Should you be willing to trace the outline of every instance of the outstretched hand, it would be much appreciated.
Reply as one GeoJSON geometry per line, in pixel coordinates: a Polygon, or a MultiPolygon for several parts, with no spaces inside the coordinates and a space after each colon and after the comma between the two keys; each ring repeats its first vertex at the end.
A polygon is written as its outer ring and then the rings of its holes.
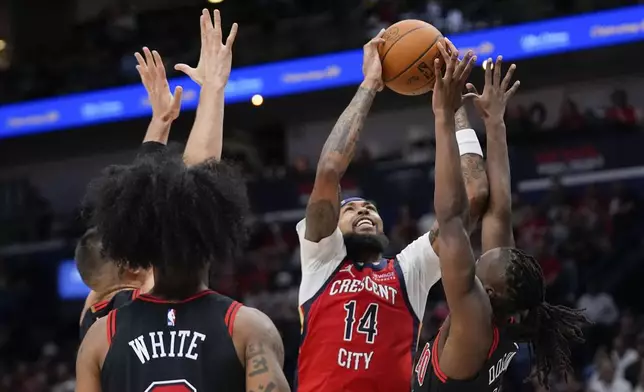
{"type": "Polygon", "coordinates": [[[221,23],[221,18],[219,10],[214,10],[213,15],[214,21],[214,25],[208,10],[204,9],[200,18],[201,34],[201,49],[199,62],[196,68],[191,67],[185,64],[176,64],[174,68],[178,71],[183,72],[195,82],[201,86],[205,83],[211,83],[219,87],[224,87],[227,83],[231,72],[232,62],[232,50],[238,29],[237,23],[233,23],[229,34],[224,44],[221,23]]]}
{"type": "Polygon", "coordinates": [[[145,58],[139,53],[134,53],[138,63],[136,68],[139,73],[143,84],[148,94],[149,101],[153,112],[153,117],[166,122],[174,121],[179,116],[183,90],[181,86],[177,86],[172,94],[170,90],[166,75],[165,67],[160,55],[156,50],[150,51],[147,47],[143,47],[143,53],[145,58]]]}
{"type": "Polygon", "coordinates": [[[443,60],[446,65],[445,72],[442,71],[442,63],[438,57],[434,61],[435,83],[433,93],[433,109],[435,113],[440,112],[448,113],[452,116],[461,105],[462,101],[462,92],[465,86],[465,83],[470,74],[476,59],[472,51],[469,50],[461,62],[458,58],[458,51],[446,37],[444,45],[440,40],[437,44],[443,60]],[[448,50],[445,45],[450,49],[448,50]]]}
{"type": "Polygon", "coordinates": [[[364,45],[363,50],[363,74],[365,81],[373,83],[377,91],[382,91],[384,84],[382,78],[382,66],[378,50],[378,46],[384,43],[385,41],[382,37],[386,29],[382,29],[374,38],[364,45]]]}
{"type": "Polygon", "coordinates": [[[504,78],[501,80],[502,56],[498,56],[494,65],[491,58],[486,62],[485,77],[485,85],[482,94],[479,94],[475,87],[469,82],[466,87],[469,92],[462,98],[467,99],[472,99],[474,105],[484,120],[494,119],[502,120],[504,116],[506,107],[508,101],[516,92],[521,84],[517,79],[508,90],[514,72],[517,66],[513,63],[509,68],[504,78]]]}

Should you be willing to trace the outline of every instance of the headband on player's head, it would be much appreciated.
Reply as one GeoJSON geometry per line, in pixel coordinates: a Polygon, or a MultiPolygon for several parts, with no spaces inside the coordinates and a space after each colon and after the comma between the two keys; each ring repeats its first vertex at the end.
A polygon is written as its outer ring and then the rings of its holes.
{"type": "Polygon", "coordinates": [[[351,202],[362,201],[362,202],[366,202],[367,200],[364,199],[359,197],[350,197],[345,199],[340,202],[340,206],[341,208],[345,206],[347,204],[351,202]]]}

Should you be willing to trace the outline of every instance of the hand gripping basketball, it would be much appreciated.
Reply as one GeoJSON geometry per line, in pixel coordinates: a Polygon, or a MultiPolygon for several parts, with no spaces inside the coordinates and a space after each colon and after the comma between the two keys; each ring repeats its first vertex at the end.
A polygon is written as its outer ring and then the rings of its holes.
{"type": "Polygon", "coordinates": [[[363,50],[364,51],[363,58],[363,74],[365,81],[373,83],[377,91],[382,91],[384,84],[382,78],[382,66],[378,51],[378,46],[385,42],[382,37],[386,29],[382,29],[377,35],[366,44],[365,43],[363,50]]]}
{"type": "Polygon", "coordinates": [[[435,113],[439,112],[454,113],[461,106],[462,100],[462,92],[476,60],[476,57],[470,49],[463,60],[459,62],[458,55],[458,51],[446,37],[445,42],[450,48],[449,53],[442,41],[436,42],[446,67],[444,73],[442,70],[442,65],[439,58],[434,60],[434,70],[436,77],[433,95],[433,109],[435,113]]]}

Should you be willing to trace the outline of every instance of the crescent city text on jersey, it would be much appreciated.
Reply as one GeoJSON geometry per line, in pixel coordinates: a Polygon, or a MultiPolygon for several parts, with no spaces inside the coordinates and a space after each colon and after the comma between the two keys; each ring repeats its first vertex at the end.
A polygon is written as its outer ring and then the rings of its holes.
{"type": "Polygon", "coordinates": [[[396,297],[398,291],[396,288],[378,283],[370,276],[366,276],[361,279],[341,279],[337,280],[332,283],[328,294],[332,296],[348,293],[357,293],[363,291],[367,291],[372,293],[390,303],[395,305],[396,297]]]}
{"type": "MultiPolygon", "coordinates": [[[[393,305],[395,305],[398,292],[397,288],[376,282],[376,280],[385,281],[396,279],[394,271],[382,274],[373,273],[371,276],[365,276],[360,279],[355,278],[343,279],[339,279],[332,282],[329,291],[329,296],[334,296],[351,293],[367,292],[393,305]]],[[[343,368],[354,370],[369,369],[375,351],[354,351],[344,347],[338,349],[337,360],[337,365],[343,368]]],[[[357,331],[365,335],[367,346],[373,345],[373,340],[377,334],[377,323],[378,303],[372,303],[359,321],[357,331]]],[[[355,305],[356,301],[349,301],[345,306],[348,319],[354,320],[355,315],[355,305]]],[[[350,329],[354,326],[352,325],[346,325],[345,319],[345,336],[344,340],[348,342],[352,340],[350,329]]],[[[350,265],[342,272],[347,272],[353,275],[350,265]]]]}

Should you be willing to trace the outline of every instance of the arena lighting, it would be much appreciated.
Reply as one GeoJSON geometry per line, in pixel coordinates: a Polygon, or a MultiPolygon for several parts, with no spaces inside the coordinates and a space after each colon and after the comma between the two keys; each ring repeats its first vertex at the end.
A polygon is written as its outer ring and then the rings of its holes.
{"type": "MultiPolygon", "coordinates": [[[[644,31],[641,27],[644,4],[612,10],[505,27],[482,30],[450,36],[454,44],[462,51],[473,49],[482,60],[502,54],[507,62],[554,54],[615,45],[644,40],[644,31]]],[[[2,106],[0,108],[0,138],[12,137],[150,116],[151,112],[144,88],[140,84],[128,86],[2,106]]],[[[355,85],[361,82],[363,76],[361,71],[362,49],[233,69],[226,90],[226,103],[246,102],[258,93],[264,98],[275,97],[355,85]]],[[[195,109],[198,103],[198,87],[185,76],[170,80],[171,89],[178,84],[184,87],[183,111],[195,109]]]]}
{"type": "Polygon", "coordinates": [[[258,94],[255,94],[251,99],[252,104],[255,106],[260,106],[263,104],[264,100],[262,96],[258,94]]]}
{"type": "Polygon", "coordinates": [[[225,0],[208,0],[209,3],[214,4],[222,3],[225,0]]]}
{"type": "Polygon", "coordinates": [[[5,49],[7,45],[5,40],[0,39],[0,52],[1,52],[5,49]]]}

